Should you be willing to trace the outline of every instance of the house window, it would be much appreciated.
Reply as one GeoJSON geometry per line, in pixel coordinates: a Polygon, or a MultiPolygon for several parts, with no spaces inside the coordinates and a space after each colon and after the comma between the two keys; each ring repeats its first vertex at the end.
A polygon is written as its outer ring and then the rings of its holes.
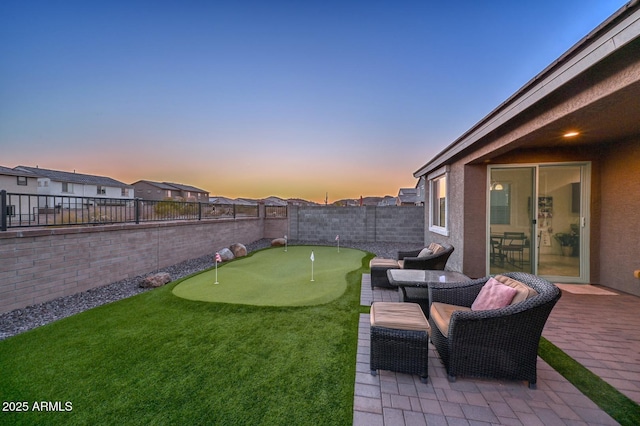
{"type": "Polygon", "coordinates": [[[100,195],[105,195],[106,193],[106,188],[103,186],[97,186],[97,194],[100,195]]]}
{"type": "Polygon", "coordinates": [[[435,172],[429,176],[429,180],[430,198],[429,202],[430,206],[430,215],[429,230],[433,232],[448,236],[449,232],[448,227],[448,166],[435,172]]]}
{"type": "MultiPolygon", "coordinates": [[[[72,183],[62,182],[62,192],[65,193],[73,193],[73,185],[72,183]]],[[[46,180],[45,182],[45,186],[47,186],[46,184],[46,180]]]]}
{"type": "Polygon", "coordinates": [[[27,186],[27,177],[23,176],[18,176],[17,179],[17,185],[22,186],[27,186]]]}
{"type": "Polygon", "coordinates": [[[121,191],[121,196],[124,197],[128,197],[129,195],[129,189],[127,188],[122,188],[121,191]]]}

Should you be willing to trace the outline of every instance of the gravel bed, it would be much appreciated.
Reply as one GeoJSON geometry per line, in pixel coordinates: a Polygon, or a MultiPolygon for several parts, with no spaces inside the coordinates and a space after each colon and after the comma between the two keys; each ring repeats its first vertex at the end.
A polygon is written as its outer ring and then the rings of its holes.
{"type": "MultiPolygon", "coordinates": [[[[11,311],[0,315],[0,340],[5,339],[32,329],[84,311],[99,306],[139,294],[151,290],[139,287],[139,283],[151,273],[162,272],[169,273],[173,281],[211,267],[212,254],[185,261],[175,265],[146,274],[123,280],[72,295],[59,298],[46,302],[11,311]]],[[[395,258],[399,250],[409,250],[418,248],[419,244],[395,243],[381,243],[355,242],[353,243],[344,243],[342,247],[351,247],[371,252],[381,257],[395,258]]],[[[271,245],[271,239],[262,239],[246,245],[248,253],[271,245]]],[[[289,241],[290,245],[314,244],[321,245],[328,245],[327,241],[289,241]]]]}

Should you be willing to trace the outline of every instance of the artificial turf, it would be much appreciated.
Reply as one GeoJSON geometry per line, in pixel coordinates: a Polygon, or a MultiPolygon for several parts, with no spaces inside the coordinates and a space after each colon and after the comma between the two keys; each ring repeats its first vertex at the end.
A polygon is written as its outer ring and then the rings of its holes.
{"type": "Polygon", "coordinates": [[[300,424],[343,425],[352,423],[361,273],[366,271],[371,254],[359,252],[359,263],[342,274],[345,290],[341,297],[321,305],[294,307],[272,307],[191,301],[172,295],[176,283],[127,299],[87,311],[0,342],[0,401],[26,402],[27,411],[0,411],[0,423],[16,425],[49,424],[145,424],[182,424],[267,425],[300,424]],[[34,411],[44,401],[60,411],[34,411]]]}
{"type": "Polygon", "coordinates": [[[559,348],[544,338],[541,338],[538,353],[544,360],[603,410],[623,426],[636,426],[640,424],[640,406],[595,374],[569,356],[559,348]]]}
{"type": "Polygon", "coordinates": [[[326,303],[340,297],[346,289],[345,271],[356,269],[361,261],[363,252],[355,249],[320,246],[292,246],[287,248],[272,248],[260,251],[248,258],[226,264],[220,264],[217,271],[213,268],[184,280],[172,290],[175,295],[190,300],[264,306],[305,306],[326,303]],[[310,260],[313,251],[314,262],[310,260]]]}

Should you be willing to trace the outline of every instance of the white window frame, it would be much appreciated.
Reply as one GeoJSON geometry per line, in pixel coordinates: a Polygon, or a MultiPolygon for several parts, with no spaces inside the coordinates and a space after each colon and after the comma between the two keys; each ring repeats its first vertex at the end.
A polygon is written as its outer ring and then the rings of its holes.
{"type": "MultiPolygon", "coordinates": [[[[435,233],[448,237],[450,233],[449,226],[449,190],[450,184],[449,179],[450,167],[446,165],[430,173],[427,177],[429,188],[429,198],[428,202],[429,210],[429,231],[435,233]],[[438,193],[437,188],[441,179],[444,179],[445,186],[444,203],[444,217],[445,223],[443,227],[441,224],[434,224],[434,213],[436,208],[435,201],[435,194],[438,193]]],[[[439,212],[440,205],[439,201],[437,207],[439,212]]]]}
{"type": "MultiPolygon", "coordinates": [[[[74,188],[73,183],[67,182],[62,182],[62,193],[74,193],[74,188]]],[[[45,180],[45,186],[47,186],[47,182],[45,180]]]]}

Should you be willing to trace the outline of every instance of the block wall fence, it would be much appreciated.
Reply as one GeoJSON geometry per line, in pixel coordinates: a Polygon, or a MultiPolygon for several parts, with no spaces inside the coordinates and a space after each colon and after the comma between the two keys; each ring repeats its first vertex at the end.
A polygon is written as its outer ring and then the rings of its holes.
{"type": "Polygon", "coordinates": [[[259,218],[245,218],[153,223],[23,229],[0,232],[0,314],[16,309],[81,292],[117,281],[143,275],[191,259],[214,253],[237,242],[246,244],[265,238],[277,238],[286,235],[291,239],[320,241],[333,240],[338,233],[342,241],[422,242],[424,233],[423,207],[320,207],[306,208],[290,207],[288,218],[264,218],[264,207],[259,218]]]}
{"type": "Polygon", "coordinates": [[[422,244],[424,240],[424,206],[367,206],[359,207],[315,206],[303,207],[293,206],[288,209],[289,225],[289,238],[294,240],[331,241],[335,239],[336,235],[340,235],[341,241],[386,242],[402,242],[422,244]]]}

